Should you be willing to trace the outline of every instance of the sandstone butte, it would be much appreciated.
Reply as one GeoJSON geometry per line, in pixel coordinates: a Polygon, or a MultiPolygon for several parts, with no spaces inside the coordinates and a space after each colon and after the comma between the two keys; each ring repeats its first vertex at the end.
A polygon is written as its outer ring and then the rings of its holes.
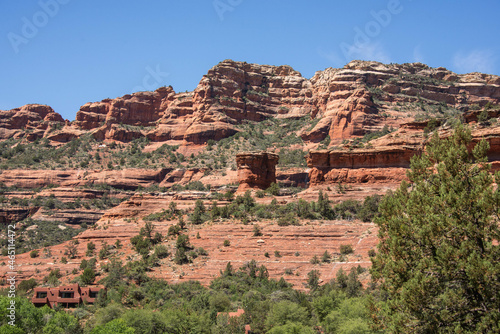
{"type": "MultiPolygon", "coordinates": [[[[69,241],[50,248],[52,255],[30,258],[28,252],[17,257],[19,279],[35,278],[40,281],[51,269],[60,268],[66,275],[61,280],[69,283],[76,275],[71,273],[85,258],[86,243],[95,242],[98,251],[106,242],[109,246],[119,239],[124,247],[110,251],[124,261],[140,258],[130,246],[130,238],[138,233],[147,215],[160,212],[174,201],[180,209],[192,210],[196,199],[203,199],[207,207],[212,204],[207,192],[140,192],[137,188],[155,185],[165,187],[199,181],[223,192],[239,182],[238,192],[265,188],[274,182],[305,188],[297,194],[277,196],[278,204],[285,204],[299,199],[316,200],[320,189],[335,203],[348,199],[363,200],[367,195],[384,194],[389,189],[394,189],[405,177],[412,156],[423,152],[428,137],[423,130],[430,124],[423,115],[431,109],[443,119],[459,115],[471,126],[474,142],[485,139],[490,143],[489,158],[495,171],[500,165],[500,128],[496,123],[485,127],[477,122],[480,112],[488,107],[490,118],[499,117],[500,77],[480,73],[456,74],[443,68],[432,68],[420,63],[387,65],[376,62],[354,61],[339,69],[329,68],[307,79],[289,66],[258,65],[225,60],[208,71],[193,92],[177,93],[170,87],[162,87],[153,92],[141,92],[85,104],[78,110],[74,122],[65,120],[48,106],[32,104],[0,113],[0,140],[12,138],[29,142],[46,137],[51,145],[58,145],[90,133],[97,141],[126,143],[144,136],[154,143],[174,143],[198,152],[204,149],[208,140],[220,140],[241,131],[237,125],[247,122],[258,122],[270,118],[310,118],[316,120],[313,126],[300,129],[297,134],[303,141],[307,168],[281,168],[277,149],[265,152],[242,152],[234,156],[239,170],[220,170],[208,175],[200,168],[102,170],[2,170],[0,183],[19,188],[3,194],[8,198],[54,197],[64,202],[102,197],[102,192],[81,186],[104,183],[134,194],[110,210],[57,210],[49,212],[37,207],[0,207],[0,223],[6,224],[27,218],[56,220],[68,228],[76,228],[82,221],[92,225],[73,239],[79,240],[77,257],[64,264],[60,260],[69,241]],[[385,127],[395,130],[360,146],[358,141],[368,134],[380,131],[385,127]],[[334,189],[339,184],[347,185],[344,192],[334,189]],[[40,192],[34,189],[50,186],[40,192]]],[[[194,247],[202,247],[209,253],[184,266],[175,265],[171,258],[161,260],[161,267],[154,267],[150,275],[176,282],[195,279],[207,285],[231,261],[236,268],[252,259],[266,266],[273,278],[283,277],[302,290],[309,271],[315,269],[320,271],[322,281],[329,281],[341,267],[345,270],[360,265],[366,268],[370,266],[368,251],[377,247],[377,226],[357,221],[332,221],[302,220],[300,226],[279,227],[274,221],[259,221],[263,236],[253,237],[252,227],[234,219],[191,226],[187,232],[194,247]],[[310,264],[313,255],[320,256],[326,250],[335,256],[330,264],[310,264]],[[341,262],[339,250],[342,244],[351,244],[355,251],[341,262]],[[222,246],[225,239],[230,240],[230,247],[222,246]],[[278,250],[282,257],[272,256],[278,250]]],[[[166,235],[169,227],[178,222],[174,220],[154,223],[157,230],[166,235]]],[[[439,132],[441,136],[449,136],[451,126],[443,121],[439,132]]],[[[173,254],[175,239],[167,238],[165,243],[173,254]]],[[[258,203],[271,203],[272,197],[257,198],[258,203]]],[[[98,260],[98,269],[110,260],[98,260]]],[[[1,266],[0,273],[5,278],[7,267],[1,266]]],[[[119,192],[111,195],[119,198],[125,196],[119,192]]],[[[227,203],[218,200],[219,206],[227,203]]]]}

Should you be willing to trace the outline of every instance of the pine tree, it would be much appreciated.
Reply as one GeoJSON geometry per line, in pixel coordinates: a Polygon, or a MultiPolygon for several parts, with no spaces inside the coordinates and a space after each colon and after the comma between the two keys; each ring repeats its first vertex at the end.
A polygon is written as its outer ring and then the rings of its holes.
{"type": "Polygon", "coordinates": [[[411,183],[403,182],[396,192],[385,197],[380,206],[380,216],[374,220],[379,226],[379,243],[377,256],[373,259],[372,276],[381,283],[381,290],[387,294],[387,300],[371,305],[375,321],[390,332],[407,333],[500,333],[500,231],[499,227],[500,207],[500,191],[493,185],[500,182],[500,174],[490,175],[485,155],[490,146],[484,141],[479,142],[471,152],[466,148],[472,146],[470,130],[459,126],[449,139],[441,139],[435,134],[426,149],[427,153],[413,158],[408,176],[411,183]]]}

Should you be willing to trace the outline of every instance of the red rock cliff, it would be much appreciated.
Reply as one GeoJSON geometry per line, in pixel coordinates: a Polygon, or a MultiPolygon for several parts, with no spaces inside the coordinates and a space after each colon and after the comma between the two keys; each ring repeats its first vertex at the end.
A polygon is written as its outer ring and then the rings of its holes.
{"type": "Polygon", "coordinates": [[[312,169],[309,172],[309,181],[311,186],[341,182],[356,183],[392,181],[397,182],[401,181],[404,177],[406,169],[410,166],[410,160],[412,156],[419,153],[418,149],[408,146],[401,147],[379,147],[375,149],[360,149],[349,151],[330,151],[326,150],[318,151],[311,151],[306,157],[308,167],[312,169]]]}
{"type": "Polygon", "coordinates": [[[316,73],[311,79],[307,79],[289,66],[261,65],[225,60],[210,69],[193,92],[175,93],[171,87],[162,87],[153,92],[141,92],[83,105],[77,113],[76,120],[55,134],[46,132],[48,122],[63,121],[53,112],[32,113],[33,105],[0,113],[0,139],[26,136],[30,141],[43,136],[55,141],[66,141],[90,131],[99,140],[108,139],[126,141],[145,136],[153,141],[183,140],[187,143],[203,144],[209,139],[217,140],[237,133],[236,125],[243,121],[259,121],[272,117],[286,118],[308,116],[319,120],[314,127],[302,129],[300,136],[306,141],[318,142],[329,136],[333,145],[339,145],[343,140],[379,130],[385,125],[396,127],[413,120],[421,112],[441,113],[445,111],[462,112],[483,107],[488,103],[500,105],[500,76],[475,73],[459,75],[442,68],[431,68],[421,63],[403,64],[384,64],[376,62],[353,61],[342,68],[330,68],[316,73]]]}

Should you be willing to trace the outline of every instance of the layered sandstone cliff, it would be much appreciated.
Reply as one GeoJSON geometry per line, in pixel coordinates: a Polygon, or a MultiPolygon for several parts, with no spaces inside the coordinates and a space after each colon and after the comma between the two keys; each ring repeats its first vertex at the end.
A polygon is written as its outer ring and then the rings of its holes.
{"type": "Polygon", "coordinates": [[[0,140],[11,138],[20,138],[26,135],[27,139],[31,141],[47,136],[58,127],[64,125],[64,119],[49,106],[36,104],[28,104],[20,108],[16,108],[8,111],[0,111],[0,140]]]}
{"type": "MultiPolygon", "coordinates": [[[[318,142],[329,136],[334,146],[345,140],[381,129],[385,125],[396,127],[426,113],[444,114],[454,112],[465,112],[474,108],[482,108],[489,102],[497,106],[500,102],[500,76],[475,73],[459,75],[442,68],[431,68],[421,63],[388,65],[376,62],[353,61],[342,68],[330,68],[317,72],[311,79],[307,79],[289,66],[260,65],[226,60],[211,68],[203,77],[193,92],[177,93],[170,87],[162,87],[153,92],[141,92],[83,105],[77,113],[75,121],[65,124],[60,116],[47,106],[29,105],[8,111],[0,111],[0,139],[25,137],[29,141],[44,137],[57,142],[64,142],[90,132],[97,140],[115,140],[125,142],[142,137],[161,142],[173,140],[202,144],[211,139],[218,140],[232,135],[238,132],[236,125],[244,121],[259,121],[272,117],[309,117],[319,119],[314,128],[304,128],[300,135],[304,141],[318,142]]],[[[469,118],[474,121],[478,116],[473,113],[469,118]]]]}

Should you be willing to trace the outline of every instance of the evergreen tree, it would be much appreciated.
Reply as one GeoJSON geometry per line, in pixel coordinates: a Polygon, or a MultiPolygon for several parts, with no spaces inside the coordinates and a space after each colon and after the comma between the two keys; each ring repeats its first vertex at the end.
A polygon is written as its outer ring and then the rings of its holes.
{"type": "Polygon", "coordinates": [[[373,261],[372,276],[381,282],[381,288],[387,295],[387,301],[372,305],[376,322],[390,332],[407,333],[500,333],[500,245],[500,231],[498,223],[500,212],[500,191],[493,185],[500,182],[500,174],[490,175],[486,161],[487,143],[481,140],[470,153],[471,135],[469,129],[459,126],[449,139],[441,139],[435,134],[426,149],[427,153],[412,159],[411,169],[408,173],[410,184],[404,182],[394,194],[386,196],[380,206],[380,216],[374,220],[379,226],[379,251],[373,261]]]}
{"type": "Polygon", "coordinates": [[[323,194],[323,190],[320,190],[318,195],[318,199],[316,207],[317,210],[323,218],[329,219],[333,218],[333,213],[328,196],[327,194],[323,194]]]}

